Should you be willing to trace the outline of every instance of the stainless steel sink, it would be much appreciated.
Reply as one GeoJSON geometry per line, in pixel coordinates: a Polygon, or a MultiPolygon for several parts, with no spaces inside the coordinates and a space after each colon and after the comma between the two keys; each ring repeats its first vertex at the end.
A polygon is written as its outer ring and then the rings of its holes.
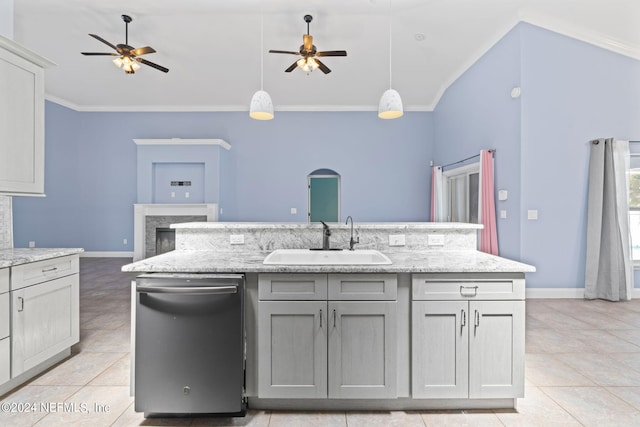
{"type": "Polygon", "coordinates": [[[269,254],[264,260],[262,264],[283,265],[384,265],[393,264],[387,256],[376,250],[357,250],[351,251],[347,250],[341,251],[315,250],[303,249],[278,249],[269,254]]]}

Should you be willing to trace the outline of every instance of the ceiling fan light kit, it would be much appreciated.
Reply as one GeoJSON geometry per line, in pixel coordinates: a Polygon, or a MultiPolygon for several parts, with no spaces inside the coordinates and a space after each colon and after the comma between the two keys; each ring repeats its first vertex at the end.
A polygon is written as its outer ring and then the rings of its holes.
{"type": "Polygon", "coordinates": [[[343,56],[347,56],[347,52],[343,50],[329,51],[317,51],[316,45],[313,45],[313,37],[309,33],[309,25],[313,18],[311,15],[305,15],[304,20],[307,24],[307,34],[303,34],[303,42],[298,51],[269,50],[269,53],[275,53],[297,55],[303,56],[286,69],[285,72],[290,72],[297,68],[299,68],[308,74],[318,68],[325,74],[332,72],[325,64],[318,59],[318,57],[343,56]]]}
{"type": "Polygon", "coordinates": [[[133,74],[141,68],[139,63],[149,66],[165,73],[170,70],[167,68],[141,58],[139,56],[157,52],[152,48],[148,46],[138,48],[134,48],[128,44],[128,25],[133,19],[127,15],[121,15],[122,20],[125,22],[125,43],[114,45],[96,34],[88,34],[92,37],[114,49],[118,53],[92,52],[81,52],[81,54],[88,56],[119,56],[112,61],[117,67],[123,69],[126,74],[133,74]]]}

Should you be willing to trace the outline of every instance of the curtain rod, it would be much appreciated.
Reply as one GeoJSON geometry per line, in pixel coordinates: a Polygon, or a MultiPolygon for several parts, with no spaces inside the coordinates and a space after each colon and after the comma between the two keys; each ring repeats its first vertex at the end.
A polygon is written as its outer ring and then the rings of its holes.
{"type": "MultiPolygon", "coordinates": [[[[439,167],[442,168],[443,168],[461,163],[472,159],[480,156],[480,154],[476,154],[467,158],[445,165],[439,167]]],[[[493,149],[486,150],[491,153],[495,153],[495,151],[497,150],[493,149]]]]}

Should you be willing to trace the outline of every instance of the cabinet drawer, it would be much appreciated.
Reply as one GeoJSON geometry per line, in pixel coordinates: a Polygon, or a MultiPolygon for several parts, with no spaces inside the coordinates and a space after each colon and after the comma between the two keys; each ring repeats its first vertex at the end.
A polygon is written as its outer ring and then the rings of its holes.
{"type": "Polygon", "coordinates": [[[258,279],[259,295],[259,300],[327,300],[327,274],[261,274],[258,279]]]}
{"type": "Polygon", "coordinates": [[[10,379],[10,338],[5,338],[0,341],[0,385],[6,382],[10,379]]]}
{"type": "Polygon", "coordinates": [[[9,308],[10,306],[10,297],[8,292],[6,293],[0,294],[0,339],[2,339],[9,336],[10,330],[9,324],[10,314],[9,308]]]}
{"type": "Polygon", "coordinates": [[[70,256],[60,257],[16,266],[12,267],[11,282],[11,290],[20,289],[35,284],[78,273],[79,271],[79,259],[78,255],[72,255],[70,256]]]}
{"type": "Polygon", "coordinates": [[[0,269],[0,294],[6,292],[8,292],[10,287],[10,281],[9,277],[10,277],[9,273],[10,269],[8,268],[4,268],[0,269]]]}
{"type": "Polygon", "coordinates": [[[397,300],[397,276],[393,274],[329,274],[328,279],[328,300],[397,300]]]}
{"type": "Polygon", "coordinates": [[[519,300],[525,298],[525,288],[524,279],[465,279],[453,278],[449,279],[441,277],[417,274],[412,276],[412,292],[413,300],[519,300]]]}

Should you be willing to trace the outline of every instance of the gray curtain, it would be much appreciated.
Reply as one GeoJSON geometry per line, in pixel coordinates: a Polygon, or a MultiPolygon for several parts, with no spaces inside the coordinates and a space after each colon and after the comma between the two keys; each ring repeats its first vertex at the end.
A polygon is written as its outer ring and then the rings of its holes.
{"type": "Polygon", "coordinates": [[[629,157],[628,141],[615,141],[610,138],[591,141],[589,172],[587,237],[585,283],[585,298],[590,299],[598,298],[614,301],[630,299],[633,286],[633,266],[631,258],[631,245],[629,232],[628,185],[629,157]]]}

